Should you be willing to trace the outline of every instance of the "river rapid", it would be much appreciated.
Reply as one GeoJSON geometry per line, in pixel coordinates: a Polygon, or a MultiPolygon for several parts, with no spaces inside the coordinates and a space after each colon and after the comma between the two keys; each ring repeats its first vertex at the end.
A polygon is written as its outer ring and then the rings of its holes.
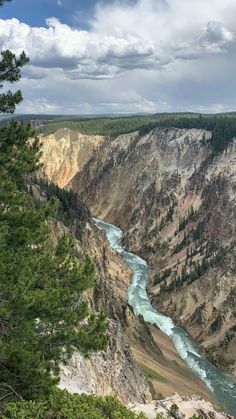
{"type": "Polygon", "coordinates": [[[94,219],[97,225],[105,231],[109,242],[112,248],[119,253],[123,259],[131,269],[133,273],[132,280],[128,290],[128,301],[134,311],[135,315],[141,315],[147,323],[157,326],[163,332],[171,338],[179,354],[185,361],[189,367],[195,374],[201,378],[211,391],[218,402],[226,412],[236,417],[236,382],[223,371],[209,362],[205,356],[201,354],[197,344],[184,329],[175,325],[171,318],[160,313],[152,307],[147,292],[147,287],[149,271],[147,262],[134,254],[126,251],[122,246],[121,242],[123,233],[120,229],[111,224],[106,223],[100,220],[94,219]]]}

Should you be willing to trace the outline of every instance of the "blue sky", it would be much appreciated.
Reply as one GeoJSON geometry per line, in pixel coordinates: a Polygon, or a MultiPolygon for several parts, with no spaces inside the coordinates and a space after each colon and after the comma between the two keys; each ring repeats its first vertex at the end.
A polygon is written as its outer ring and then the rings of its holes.
{"type": "Polygon", "coordinates": [[[78,15],[80,14],[81,18],[79,24],[84,27],[87,27],[88,16],[92,15],[94,6],[96,5],[96,0],[26,0],[13,0],[10,2],[5,4],[4,8],[1,9],[0,13],[0,17],[4,19],[15,17],[33,26],[45,26],[45,19],[52,16],[57,17],[65,23],[73,25],[78,24],[78,15]],[[77,17],[75,20],[75,9],[77,13],[77,17]]]}
{"type": "Polygon", "coordinates": [[[30,64],[24,68],[19,86],[23,93],[25,99],[16,111],[28,113],[65,113],[72,114],[159,112],[182,111],[218,112],[236,109],[236,80],[235,76],[236,60],[236,4],[235,0],[94,0],[13,0],[0,8],[0,50],[10,49],[18,55],[24,49],[30,58],[30,64]]]}

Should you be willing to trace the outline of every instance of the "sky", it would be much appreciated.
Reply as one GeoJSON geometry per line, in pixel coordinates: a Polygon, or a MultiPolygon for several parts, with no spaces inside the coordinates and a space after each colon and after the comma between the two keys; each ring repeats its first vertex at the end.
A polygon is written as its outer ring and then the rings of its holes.
{"type": "Polygon", "coordinates": [[[0,8],[0,50],[10,49],[18,55],[24,50],[30,58],[30,63],[22,70],[22,78],[17,87],[22,90],[24,100],[17,108],[17,113],[73,114],[147,113],[180,111],[219,112],[236,110],[236,0],[230,0],[86,0],[12,0],[0,8]]]}

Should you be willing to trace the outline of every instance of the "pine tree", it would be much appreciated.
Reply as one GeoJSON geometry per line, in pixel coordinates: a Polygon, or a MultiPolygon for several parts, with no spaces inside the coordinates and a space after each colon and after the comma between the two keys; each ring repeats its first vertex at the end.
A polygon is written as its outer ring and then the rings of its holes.
{"type": "MultiPolygon", "coordinates": [[[[13,397],[28,399],[34,399],[51,393],[59,379],[60,364],[67,362],[76,348],[86,355],[92,350],[104,349],[108,337],[104,334],[107,324],[103,313],[97,317],[89,314],[87,305],[82,298],[83,291],[95,284],[95,267],[88,256],[81,264],[73,256],[73,242],[66,236],[61,237],[56,246],[52,244],[46,221],[49,214],[53,214],[54,201],[44,204],[36,201],[28,192],[27,176],[39,168],[40,147],[36,139],[28,139],[34,135],[31,128],[13,120],[9,125],[0,128],[0,304],[0,402],[2,403],[13,397]]],[[[17,58],[11,51],[1,52],[0,71],[0,88],[6,82],[14,83],[20,79],[22,66],[29,61],[24,52],[17,58]]],[[[0,95],[0,112],[13,112],[16,105],[23,99],[20,90],[15,93],[10,92],[0,95]]]]}
{"type": "MultiPolygon", "coordinates": [[[[19,81],[21,77],[21,69],[29,60],[24,51],[18,58],[15,54],[8,50],[1,52],[0,69],[0,88],[2,88],[4,82],[13,83],[19,81]]],[[[5,113],[13,113],[15,110],[15,106],[22,101],[22,95],[20,89],[13,94],[9,89],[8,93],[0,94],[0,112],[5,113]]]]}

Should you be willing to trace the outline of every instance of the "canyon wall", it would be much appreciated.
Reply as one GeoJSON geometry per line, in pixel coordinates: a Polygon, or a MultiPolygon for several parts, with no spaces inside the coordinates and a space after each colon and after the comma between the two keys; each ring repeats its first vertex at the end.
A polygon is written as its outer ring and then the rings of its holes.
{"type": "Polygon", "coordinates": [[[235,230],[236,176],[235,172],[236,156],[236,146],[235,141],[223,154],[212,156],[209,144],[210,133],[205,130],[168,128],[170,129],[157,129],[144,136],[134,133],[120,136],[114,139],[105,138],[87,159],[82,168],[70,181],[67,177],[67,186],[77,192],[80,199],[86,203],[94,215],[119,226],[125,231],[124,241],[126,246],[149,261],[151,273],[150,290],[153,302],[158,309],[172,315],[177,323],[185,326],[193,337],[198,340],[208,355],[216,364],[226,367],[235,373],[236,326],[235,321],[236,270],[235,265],[235,230]]]}
{"type": "MultiPolygon", "coordinates": [[[[235,349],[236,345],[235,318],[235,284],[236,272],[234,260],[235,222],[235,177],[236,147],[235,143],[223,154],[213,157],[209,145],[210,133],[203,130],[171,129],[157,129],[142,137],[135,133],[120,136],[114,139],[101,137],[98,144],[83,157],[83,165],[74,165],[67,177],[59,164],[54,171],[50,162],[57,160],[56,133],[51,141],[51,136],[43,138],[43,148],[47,142],[47,152],[44,151],[44,170],[50,180],[75,191],[79,200],[85,202],[94,216],[111,222],[121,227],[125,232],[124,240],[126,247],[150,261],[151,270],[150,291],[153,303],[160,310],[170,314],[177,323],[185,326],[193,337],[199,340],[202,347],[215,362],[235,372],[235,349]]],[[[114,261],[118,256],[103,244],[97,242],[97,231],[90,225],[82,246],[94,256],[99,274],[99,284],[95,289],[90,302],[99,310],[108,308],[110,320],[120,322],[127,343],[131,348],[136,357],[143,342],[148,341],[147,357],[160,360],[163,356],[147,330],[139,320],[135,319],[127,304],[127,289],[130,278],[130,273],[120,260],[118,268],[114,261]],[[107,275],[101,273],[106,268],[107,275]],[[112,274],[108,273],[112,268],[112,274]]],[[[60,160],[70,169],[70,160],[79,161],[80,145],[75,149],[73,141],[69,140],[66,152],[59,151],[60,160]]],[[[144,359],[143,355],[138,357],[138,362],[144,359]]]]}
{"type": "Polygon", "coordinates": [[[42,145],[42,151],[41,162],[43,163],[46,176],[60,187],[62,188],[67,185],[70,180],[81,170],[92,154],[94,150],[102,144],[104,137],[100,136],[92,136],[84,135],[66,128],[60,129],[54,134],[45,137],[41,135],[39,139],[42,145]]]}

